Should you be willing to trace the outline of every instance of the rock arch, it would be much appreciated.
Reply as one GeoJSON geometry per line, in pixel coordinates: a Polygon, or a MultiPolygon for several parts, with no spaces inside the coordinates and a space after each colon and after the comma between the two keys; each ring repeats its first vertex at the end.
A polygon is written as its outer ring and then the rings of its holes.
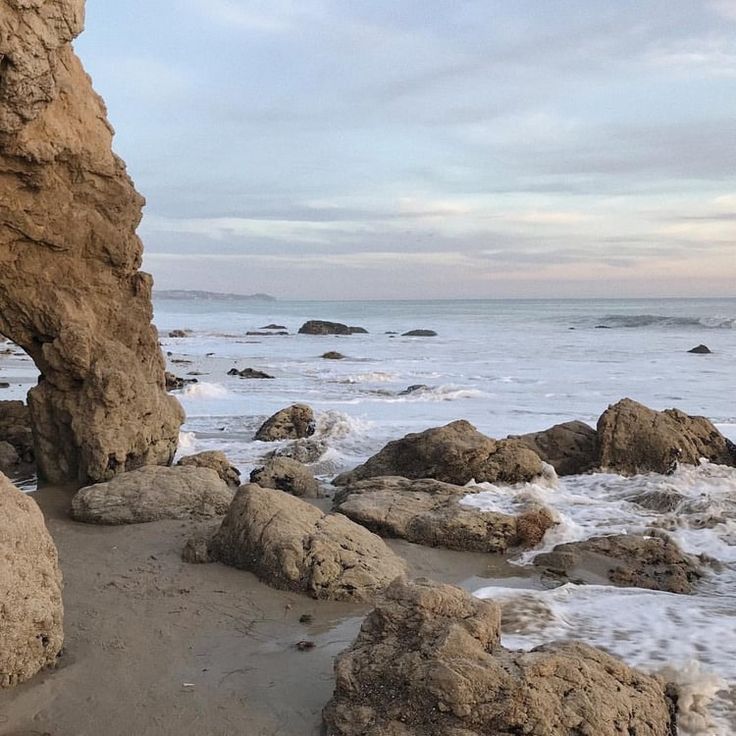
{"type": "Polygon", "coordinates": [[[18,343],[33,359],[41,374],[39,384],[28,393],[40,476],[51,481],[96,482],[141,465],[171,462],[184,412],[176,400],[164,391],[164,363],[152,321],[151,276],[141,272],[142,245],[136,233],[144,200],[135,190],[122,161],[112,152],[113,131],[106,119],[106,109],[72,49],[71,42],[83,29],[84,0],[0,0],[0,333],[18,343]]]}

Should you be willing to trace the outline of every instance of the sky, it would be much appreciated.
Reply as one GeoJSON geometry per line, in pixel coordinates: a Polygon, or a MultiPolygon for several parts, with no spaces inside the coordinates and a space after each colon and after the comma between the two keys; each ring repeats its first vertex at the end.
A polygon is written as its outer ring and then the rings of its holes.
{"type": "Polygon", "coordinates": [[[144,265],[160,289],[187,288],[239,293],[267,292],[283,299],[736,296],[736,0],[234,0],[88,0],[86,30],[74,45],[108,106],[116,147],[147,204],[139,232],[145,243],[144,265]]]}

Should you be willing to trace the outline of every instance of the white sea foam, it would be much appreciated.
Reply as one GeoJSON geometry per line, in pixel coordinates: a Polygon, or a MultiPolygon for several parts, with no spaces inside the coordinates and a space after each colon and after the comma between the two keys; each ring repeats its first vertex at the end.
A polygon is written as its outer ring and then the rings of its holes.
{"type": "Polygon", "coordinates": [[[198,399],[219,399],[227,397],[229,393],[228,389],[224,386],[217,383],[200,382],[186,385],[183,390],[183,395],[189,399],[195,398],[198,399]]]}

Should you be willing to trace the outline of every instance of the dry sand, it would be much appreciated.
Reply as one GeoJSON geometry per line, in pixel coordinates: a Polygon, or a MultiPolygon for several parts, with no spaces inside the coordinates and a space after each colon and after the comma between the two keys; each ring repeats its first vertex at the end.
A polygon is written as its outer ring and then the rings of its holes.
{"type": "MultiPolygon", "coordinates": [[[[0,692],[0,735],[98,736],[163,735],[189,736],[311,736],[321,733],[321,709],[331,696],[333,685],[333,657],[351,642],[368,607],[315,601],[303,595],[272,590],[249,573],[218,565],[190,565],[180,561],[180,551],[196,525],[190,522],[170,521],[120,527],[88,526],[71,521],[67,514],[71,491],[48,488],[35,493],[59,550],[65,581],[65,649],[57,667],[12,690],[0,692]],[[312,649],[300,652],[295,645],[304,639],[315,643],[312,649]],[[298,622],[303,613],[313,616],[310,623],[298,622]]],[[[392,547],[409,561],[411,573],[473,588],[503,577],[504,586],[531,582],[513,578],[527,573],[492,555],[429,549],[403,542],[391,542],[392,547]]]]}

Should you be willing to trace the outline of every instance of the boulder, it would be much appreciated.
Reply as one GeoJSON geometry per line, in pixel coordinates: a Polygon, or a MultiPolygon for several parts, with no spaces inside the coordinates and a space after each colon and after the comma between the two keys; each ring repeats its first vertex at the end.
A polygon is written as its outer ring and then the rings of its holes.
{"type": "Polygon", "coordinates": [[[188,336],[189,332],[184,330],[176,329],[169,332],[168,335],[169,338],[184,338],[188,336]]]}
{"type": "Polygon", "coordinates": [[[689,350],[688,349],[688,353],[699,354],[711,354],[712,352],[705,344],[700,344],[695,347],[689,350]]]}
{"type": "Polygon", "coordinates": [[[22,462],[30,463],[34,462],[34,445],[29,408],[21,401],[0,401],[0,442],[6,442],[13,447],[22,462]]]}
{"type": "Polygon", "coordinates": [[[345,358],[343,354],[336,351],[329,351],[320,356],[324,359],[331,360],[341,360],[345,358]]]}
{"type": "Polygon", "coordinates": [[[10,388],[10,383],[2,381],[0,381],[0,389],[5,389],[10,388]]]}
{"type": "Polygon", "coordinates": [[[233,497],[233,492],[212,468],[184,466],[166,467],[148,466],[116,477],[110,481],[82,488],[72,498],[71,517],[80,522],[111,525],[142,523],[167,519],[205,519],[225,514],[233,497]]]}
{"type": "Polygon", "coordinates": [[[145,464],[169,464],[175,454],[183,412],[176,399],[165,392],[164,361],[152,321],[151,277],[141,271],[142,243],[136,234],[144,200],[135,190],[123,163],[112,151],[113,130],[108,122],[104,103],[95,92],[71,44],[83,29],[84,0],[8,1],[0,11],[0,307],[0,331],[30,355],[40,373],[39,383],[30,390],[28,399],[34,432],[36,459],[40,477],[53,482],[97,482],[145,464]]]}
{"type": "Polygon", "coordinates": [[[318,482],[313,475],[302,463],[287,457],[274,457],[266,462],[265,466],[251,471],[250,481],[264,488],[278,489],[298,497],[316,498],[321,497],[320,487],[318,482]]]}
{"type": "Polygon", "coordinates": [[[303,324],[299,330],[299,334],[320,335],[348,335],[360,333],[367,334],[367,330],[361,327],[350,326],[340,323],[318,320],[310,320],[303,324]]]}
{"type": "Polygon", "coordinates": [[[233,368],[228,371],[228,375],[233,376],[238,376],[245,379],[272,379],[275,377],[262,371],[256,370],[252,368],[246,368],[242,370],[238,370],[237,368],[233,368]]]}
{"type": "Polygon", "coordinates": [[[21,460],[15,448],[9,443],[4,441],[0,441],[0,472],[5,472],[18,465],[21,460]]]}
{"type": "Polygon", "coordinates": [[[260,427],[255,436],[256,440],[269,442],[290,439],[301,439],[309,437],[315,433],[315,419],[313,410],[309,406],[302,404],[294,404],[277,412],[272,416],[260,427]]]}
{"type": "Polygon", "coordinates": [[[267,332],[263,331],[247,331],[245,336],[282,336],[290,334],[286,331],[271,331],[267,332]]]}
{"type": "Polygon", "coordinates": [[[674,736],[676,728],[673,692],[659,678],[639,672],[601,650],[577,642],[558,642],[537,647],[528,652],[511,651],[500,645],[500,608],[496,603],[478,600],[459,588],[423,580],[410,583],[400,578],[391,585],[362,625],[354,644],[335,659],[335,694],[322,713],[328,736],[533,736],[622,736],[674,736]]]}
{"type": "Polygon", "coordinates": [[[312,464],[318,462],[327,450],[328,446],[326,442],[312,438],[297,439],[285,446],[271,452],[266,455],[266,459],[273,457],[279,457],[290,458],[304,464],[312,464]]]}
{"type": "Polygon", "coordinates": [[[626,500],[648,509],[662,513],[671,513],[680,507],[688,498],[673,488],[655,489],[657,488],[639,492],[627,498],[626,500]]]}
{"type": "Polygon", "coordinates": [[[231,488],[236,489],[240,486],[240,470],[231,464],[226,455],[220,451],[206,451],[183,457],[177,463],[178,466],[192,467],[200,467],[209,468],[215,471],[224,482],[231,488]]]}
{"type": "Polygon", "coordinates": [[[166,371],[165,376],[166,391],[171,391],[183,389],[186,385],[199,382],[196,378],[185,378],[179,377],[172,373],[166,371]]]}
{"type": "Polygon", "coordinates": [[[437,336],[437,332],[432,330],[422,329],[415,329],[409,331],[402,334],[402,336],[419,337],[430,337],[437,336]]]}
{"type": "Polygon", "coordinates": [[[273,323],[260,328],[262,330],[287,330],[287,327],[282,325],[274,324],[273,323]]]}
{"type": "Polygon", "coordinates": [[[487,512],[460,505],[461,498],[473,492],[472,488],[453,485],[430,479],[414,480],[398,477],[377,477],[355,483],[339,491],[334,497],[334,509],[381,536],[402,538],[423,545],[459,550],[505,553],[511,548],[532,547],[540,542],[546,530],[555,524],[550,511],[540,508],[530,508],[518,516],[495,512],[487,512]]]}
{"type": "Polygon", "coordinates": [[[556,425],[544,431],[522,435],[510,435],[508,439],[515,439],[533,451],[544,461],[552,465],[559,476],[579,474],[591,471],[597,465],[597,435],[595,430],[585,423],[580,421],[572,421],[556,425]]]}
{"type": "Polygon", "coordinates": [[[413,384],[398,393],[399,396],[408,395],[415,393],[420,393],[428,390],[431,388],[427,385],[423,384],[413,384]]]}
{"type": "Polygon", "coordinates": [[[732,466],[736,465],[736,447],[719,432],[709,420],[703,417],[690,416],[677,409],[668,409],[660,413],[630,399],[624,399],[606,410],[598,421],[598,463],[602,469],[626,475],[650,472],[665,474],[673,472],[678,463],[696,465],[704,458],[714,463],[732,466]]]}
{"type": "Polygon", "coordinates": [[[702,574],[698,559],[681,551],[675,542],[666,536],[612,535],[591,538],[583,541],[557,545],[552,552],[537,555],[533,561],[536,566],[557,577],[595,584],[608,581],[620,587],[635,587],[674,593],[690,593],[702,574]]]}
{"type": "Polygon", "coordinates": [[[253,572],[263,581],[276,588],[304,592],[317,599],[364,601],[371,598],[406,570],[403,561],[392,552],[379,537],[339,514],[325,514],[310,504],[281,491],[250,484],[239,489],[221,526],[208,544],[209,557],[235,567],[253,572]]]}
{"type": "Polygon", "coordinates": [[[381,451],[353,470],[342,474],[333,480],[334,485],[345,485],[374,476],[399,476],[412,479],[429,478],[457,485],[464,485],[473,479],[477,482],[510,483],[529,481],[543,474],[542,462],[538,455],[516,440],[494,440],[478,432],[473,425],[463,419],[441,427],[429,429],[423,432],[410,434],[401,439],[390,442],[381,451]]]}
{"type": "Polygon", "coordinates": [[[45,526],[43,515],[33,499],[16,488],[0,472],[0,688],[14,686],[30,678],[42,669],[55,663],[63,644],[62,577],[58,562],[57,550],[45,526]]]}

